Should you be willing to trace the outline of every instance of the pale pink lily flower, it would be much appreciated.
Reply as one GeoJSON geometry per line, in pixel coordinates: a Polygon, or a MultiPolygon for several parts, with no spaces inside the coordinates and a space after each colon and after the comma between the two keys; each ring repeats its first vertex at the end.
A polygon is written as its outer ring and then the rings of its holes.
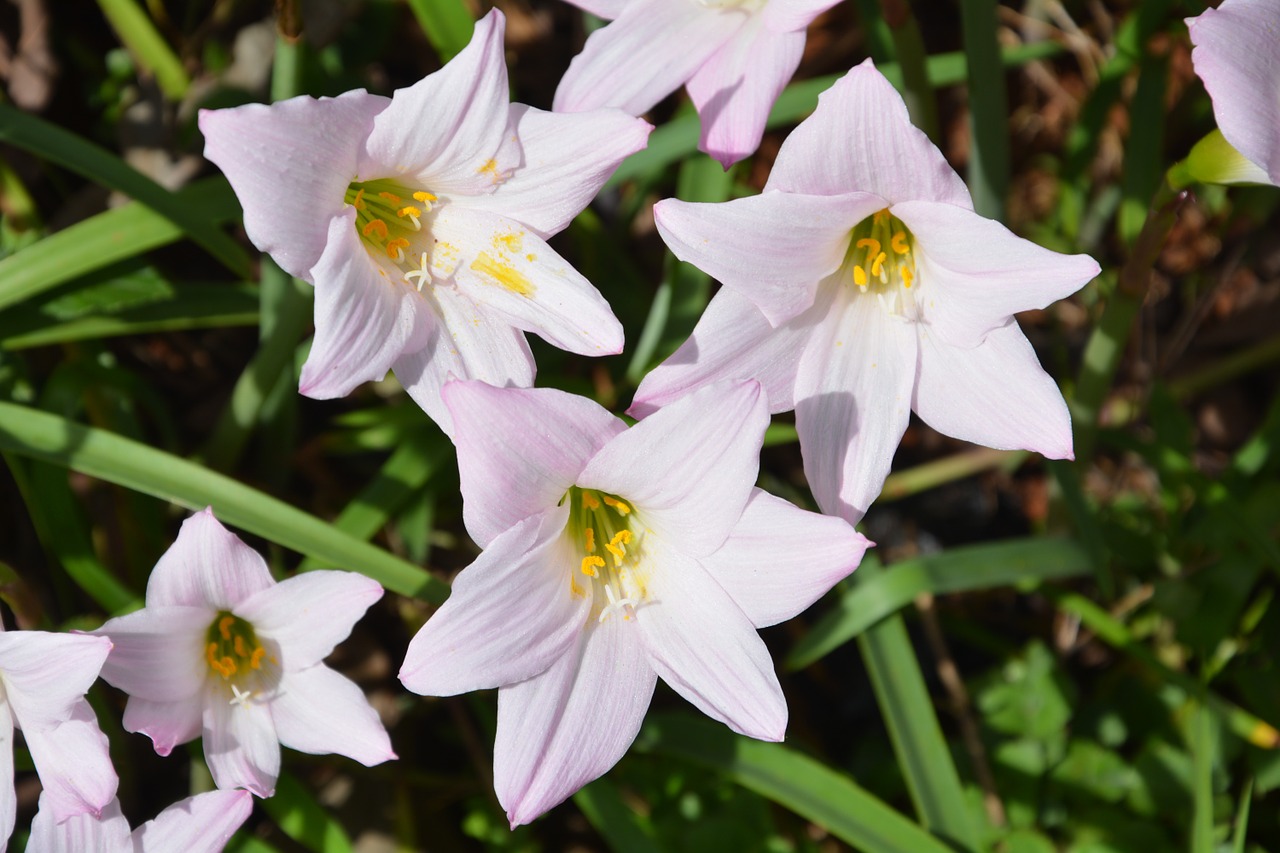
{"type": "Polygon", "coordinates": [[[1192,59],[1195,70],[1211,96],[1214,114],[1223,137],[1247,162],[1237,164],[1232,174],[1221,179],[1223,183],[1260,183],[1280,186],[1280,3],[1275,0],[1224,0],[1218,8],[1209,8],[1197,17],[1186,19],[1193,45],[1192,59]]]}
{"type": "Polygon", "coordinates": [[[856,567],[869,542],[844,522],[805,511],[754,487],[768,412],[758,382],[723,384],[701,389],[630,427],[590,400],[551,389],[498,389],[475,381],[448,383],[444,395],[455,421],[465,525],[484,552],[456,577],[450,598],[412,640],[399,678],[412,692],[440,696],[498,687],[498,712],[494,762],[495,789],[512,825],[527,823],[612,767],[635,739],[659,676],[701,711],[742,734],[774,742],[783,738],[788,711],[767,650],[755,630],[795,616],[856,567]]]}
{"type": "Polygon", "coordinates": [[[37,631],[5,631],[0,624],[0,851],[13,831],[16,819],[13,749],[15,727],[21,730],[44,791],[50,813],[59,821],[84,813],[99,813],[115,796],[118,780],[108,753],[108,741],[101,731],[93,711],[84,696],[98,676],[112,644],[104,638],[37,631]]]}
{"type": "Polygon", "coordinates": [[[581,54],[574,58],[556,91],[553,107],[558,111],[575,112],[613,106],[640,116],[684,84],[703,122],[699,148],[727,166],[753,153],[760,143],[770,109],[799,66],[809,23],[839,0],[568,0],[576,6],[613,22],[590,35],[581,54]]]}
{"type": "Polygon", "coordinates": [[[654,207],[659,231],[675,255],[709,273],[723,283],[686,344],[642,380],[631,413],[641,415],[711,381],[754,378],[763,383],[772,411],[795,410],[806,475],[818,506],[855,524],[879,493],[911,411],[944,434],[998,448],[1027,448],[1057,459],[1073,455],[1070,418],[1063,398],[1012,317],[1018,311],[1040,308],[1075,291],[1096,275],[1100,267],[1087,255],[1065,256],[1042,248],[975,214],[965,185],[923,133],[911,125],[902,98],[868,60],[822,94],[818,108],[783,144],[763,194],[719,204],[694,204],[668,199],[654,207]]]}
{"type": "Polygon", "coordinates": [[[358,686],[322,662],[384,591],[377,582],[356,573],[316,570],[276,583],[260,555],[227,531],[207,508],[186,519],[175,542],[157,563],[148,581],[144,609],[108,621],[94,633],[110,637],[114,646],[102,670],[102,678],[130,695],[122,721],[126,731],[146,733],[161,756],[202,734],[206,762],[219,789],[242,787],[261,797],[272,796],[281,763],[280,745],[313,754],[341,754],[370,767],[395,757],[383,725],[358,686]]]}
{"type": "Polygon", "coordinates": [[[186,798],[166,808],[154,819],[131,831],[128,820],[121,812],[118,801],[114,799],[103,809],[101,816],[83,815],[58,823],[47,808],[46,797],[42,793],[39,810],[33,820],[26,853],[178,853],[219,853],[251,813],[253,796],[247,791],[239,789],[212,791],[186,798]]]}
{"type": "Polygon", "coordinates": [[[476,24],[471,43],[441,70],[387,98],[356,90],[334,98],[299,97],[273,104],[200,112],[200,126],[206,138],[205,156],[221,168],[242,203],[247,236],[286,271],[315,285],[315,338],[300,380],[300,393],[316,398],[342,397],[363,381],[380,379],[391,368],[414,400],[447,431],[451,428],[438,392],[448,376],[483,379],[498,385],[531,386],[535,367],[523,332],[534,332],[557,347],[587,356],[614,354],[623,348],[623,330],[602,295],[545,242],[584,209],[623,158],[645,146],[650,126],[615,109],[563,116],[509,102],[503,51],[504,17],[495,9],[476,24]]]}

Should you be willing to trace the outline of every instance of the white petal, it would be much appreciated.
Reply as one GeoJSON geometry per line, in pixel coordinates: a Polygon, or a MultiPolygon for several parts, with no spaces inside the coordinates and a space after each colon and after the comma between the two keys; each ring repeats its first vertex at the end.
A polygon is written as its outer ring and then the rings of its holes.
{"type": "Polygon", "coordinates": [[[612,618],[590,627],[582,643],[541,675],[499,690],[497,734],[494,749],[494,786],[512,826],[528,823],[610,769],[633,743],[652,697],[657,676],[647,662],[634,621],[612,618]]]}
{"type": "Polygon", "coordinates": [[[830,281],[823,286],[839,288],[829,316],[816,331],[801,360],[796,383],[796,419],[806,475],[815,499],[823,511],[856,524],[879,493],[909,419],[914,381],[917,344],[914,324],[886,313],[873,294],[850,293],[848,288],[830,281]]]}
{"type": "Polygon", "coordinates": [[[0,848],[12,834],[16,821],[16,794],[14,786],[14,759],[13,754],[14,732],[14,722],[10,707],[7,701],[0,699],[0,848]]]}
{"type": "Polygon", "coordinates": [[[146,606],[173,605],[229,610],[246,597],[275,583],[262,557],[219,523],[209,507],[194,514],[185,520],[173,545],[163,554],[150,575],[146,593],[146,606]]]}
{"type": "Polygon", "coordinates": [[[205,758],[216,785],[223,789],[242,787],[263,798],[273,796],[281,760],[280,748],[269,706],[263,697],[253,696],[244,702],[230,703],[221,685],[210,685],[206,690],[203,718],[203,742],[205,758]]]}
{"type": "Polygon", "coordinates": [[[81,699],[74,703],[68,720],[51,727],[29,728],[22,725],[25,740],[42,785],[46,804],[55,819],[60,821],[77,814],[91,813],[97,815],[115,797],[118,780],[108,752],[109,743],[99,728],[96,716],[86,700],[81,699]]]}
{"type": "Polygon", "coordinates": [[[280,744],[296,750],[315,755],[334,754],[346,756],[368,767],[396,758],[384,726],[362,690],[352,681],[322,664],[307,669],[286,674],[270,703],[270,710],[280,744]]]}
{"type": "Polygon", "coordinates": [[[30,835],[26,848],[27,853],[126,853],[136,853],[131,842],[129,823],[121,812],[118,801],[114,799],[103,809],[100,818],[90,814],[82,814],[57,821],[49,802],[49,794],[41,792],[39,809],[32,821],[30,835]]]}
{"type": "Polygon", "coordinates": [[[201,733],[204,702],[204,690],[194,699],[169,702],[154,702],[135,697],[128,699],[123,717],[123,727],[126,731],[140,733],[150,738],[157,754],[167,757],[175,746],[193,740],[201,733]]]}
{"type": "Polygon", "coordinates": [[[67,634],[36,631],[14,631],[0,634],[0,684],[16,718],[18,727],[24,730],[53,727],[65,720],[96,679],[111,648],[110,641],[105,638],[81,634],[67,634]]]}
{"type": "Polygon", "coordinates": [[[135,843],[141,853],[219,853],[252,812],[253,798],[249,791],[237,789],[210,791],[184,799],[168,807],[153,820],[145,823],[133,833],[135,843]]]}
{"type": "Polygon", "coordinates": [[[111,641],[111,653],[102,667],[102,680],[130,695],[158,702],[171,702],[195,697],[200,691],[209,672],[204,655],[205,637],[216,616],[214,611],[201,607],[149,607],[108,621],[94,633],[111,641]]]}
{"type": "Polygon", "coordinates": [[[698,709],[740,733],[763,740],[782,741],[787,721],[787,707],[767,649],[747,616],[697,561],[660,541],[647,544],[647,592],[650,599],[634,611],[650,661],[660,677],[698,709]]]}
{"type": "Polygon", "coordinates": [[[858,566],[870,542],[843,520],[806,511],[757,488],[733,532],[720,549],[700,560],[706,570],[742,610],[758,629],[790,619],[811,605],[858,566]]]}
{"type": "Polygon", "coordinates": [[[765,23],[768,27],[780,31],[803,31],[818,15],[837,4],[838,0],[769,0],[762,14],[765,23]]]}

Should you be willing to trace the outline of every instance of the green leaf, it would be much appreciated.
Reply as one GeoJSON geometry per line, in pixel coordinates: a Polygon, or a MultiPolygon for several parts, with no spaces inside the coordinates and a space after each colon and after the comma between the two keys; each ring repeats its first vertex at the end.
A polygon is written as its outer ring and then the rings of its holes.
{"type": "Polygon", "coordinates": [[[997,37],[997,0],[966,0],[960,4],[963,37],[968,65],[968,81],[970,146],[967,181],[978,215],[1002,221],[1010,179],[1008,111],[1004,69],[997,37]]]}
{"type": "Polygon", "coordinates": [[[172,101],[181,100],[190,83],[180,61],[161,36],[150,19],[134,0],[98,0],[98,4],[109,22],[140,66],[154,74],[157,82],[167,98],[172,101]]]}
{"type": "Polygon", "coordinates": [[[271,817],[285,834],[308,850],[318,853],[350,853],[353,849],[351,841],[343,828],[316,800],[309,790],[296,778],[288,773],[280,773],[274,795],[259,801],[262,807],[271,817]]]}
{"type": "Polygon", "coordinates": [[[606,776],[598,779],[578,791],[573,797],[574,802],[616,853],[660,853],[661,849],[651,827],[625,803],[617,786],[606,776]]]}
{"type": "Polygon", "coordinates": [[[410,7],[432,46],[436,51],[442,64],[447,62],[460,52],[470,41],[475,22],[465,0],[408,0],[410,7]]]}
{"type": "Polygon", "coordinates": [[[0,449],[44,460],[196,510],[210,505],[221,520],[320,561],[323,565],[361,572],[395,592],[440,603],[448,596],[448,586],[418,567],[333,528],[330,524],[250,487],[184,459],[128,439],[23,406],[0,402],[0,449]]]}
{"type": "Polygon", "coordinates": [[[737,783],[764,796],[819,825],[857,849],[873,853],[953,853],[950,847],[856,784],[852,779],[781,744],[763,742],[736,735],[714,721],[674,714],[651,715],[634,743],[635,750],[676,757],[719,771],[737,783]]]}
{"type": "MultiPolygon", "coordinates": [[[[210,219],[183,202],[180,197],[134,169],[108,151],[57,126],[34,117],[6,104],[0,104],[0,141],[6,142],[112,189],[117,190],[144,204],[171,222],[238,276],[249,278],[251,264],[245,251],[210,219]]],[[[39,251],[43,241],[25,251],[39,251]]],[[[126,233],[122,239],[135,239],[131,233],[126,233]]]]}

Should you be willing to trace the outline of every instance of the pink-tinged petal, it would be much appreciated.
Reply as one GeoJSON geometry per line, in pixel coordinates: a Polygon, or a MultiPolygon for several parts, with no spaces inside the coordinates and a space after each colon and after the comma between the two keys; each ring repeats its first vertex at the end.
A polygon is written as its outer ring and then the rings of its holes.
{"type": "Polygon", "coordinates": [[[615,106],[635,116],[645,112],[690,79],[700,66],[743,27],[748,15],[738,10],[717,10],[684,0],[632,0],[614,22],[590,34],[582,52],[574,58],[555,92],[554,109],[558,112],[578,112],[615,106]]]}
{"type": "Polygon", "coordinates": [[[269,707],[281,745],[310,754],[339,754],[371,767],[396,757],[384,726],[362,691],[354,682],[322,664],[286,676],[269,707]]]}
{"type": "Polygon", "coordinates": [[[804,30],[819,15],[835,5],[839,0],[769,0],[762,13],[765,25],[776,31],[782,32],[804,30]]]}
{"type": "Polygon", "coordinates": [[[394,92],[390,105],[374,121],[360,166],[361,179],[397,176],[414,176],[436,195],[488,192],[519,162],[520,151],[508,126],[508,79],[503,48],[505,18],[496,8],[476,23],[470,43],[444,67],[410,87],[394,92]]]}
{"type": "Polygon", "coordinates": [[[112,645],[106,638],[80,634],[49,633],[38,631],[14,631],[0,634],[0,687],[16,718],[18,727],[24,730],[52,727],[66,720],[70,711],[79,702],[98,676],[112,645]]]}
{"type": "Polygon", "coordinates": [[[573,650],[591,609],[590,583],[575,585],[573,572],[582,557],[572,549],[565,534],[569,510],[567,503],[522,521],[490,542],[480,556],[457,576],[449,599],[424,625],[410,643],[399,678],[414,693],[443,696],[508,685],[537,676],[573,650]]]}
{"type": "Polygon", "coordinates": [[[44,801],[55,819],[60,821],[77,814],[91,813],[97,815],[115,797],[118,781],[108,752],[109,744],[99,727],[96,716],[86,700],[81,699],[73,703],[69,718],[53,727],[26,727],[19,715],[19,722],[43,789],[44,801]]]}
{"type": "Polygon", "coordinates": [[[455,427],[464,521],[471,538],[483,548],[488,548],[495,538],[525,519],[554,507],[577,479],[585,465],[610,439],[626,430],[626,424],[589,399],[553,389],[502,389],[475,382],[449,382],[443,393],[455,427]]]}
{"type": "Polygon", "coordinates": [[[150,739],[157,754],[161,756],[168,756],[175,746],[191,741],[201,733],[204,698],[202,690],[202,695],[194,699],[169,702],[155,702],[133,697],[128,699],[123,717],[123,726],[126,731],[143,734],[150,739]]]}
{"type": "Polygon", "coordinates": [[[925,322],[943,339],[959,347],[975,347],[990,330],[1004,326],[1013,313],[1042,308],[1075,292],[1099,273],[1099,264],[1087,255],[1062,255],[1017,236],[999,223],[953,205],[924,202],[904,202],[891,210],[913,233],[916,243],[917,297],[925,322]]]}
{"type": "Polygon", "coordinates": [[[812,333],[812,327],[826,316],[832,293],[830,287],[820,291],[813,307],[784,325],[774,328],[752,301],[724,287],[713,297],[686,343],[643,378],[629,412],[633,417],[643,417],[695,390],[715,381],[755,379],[762,384],[771,413],[794,409],[793,388],[800,357],[812,333]]]}
{"type": "Polygon", "coordinates": [[[607,109],[571,114],[547,112],[520,104],[511,104],[511,119],[523,150],[523,163],[490,194],[454,198],[452,203],[472,209],[487,211],[519,222],[544,239],[561,231],[589,204],[623,159],[645,147],[652,126],[619,110],[607,109]]]}
{"type": "Polygon", "coordinates": [[[652,666],[663,680],[700,710],[738,732],[761,740],[782,741],[785,731],[788,710],[768,651],[746,615],[698,562],[663,542],[647,542],[647,590],[650,600],[634,610],[652,666]]]}
{"type": "Polygon", "coordinates": [[[823,511],[856,524],[879,493],[909,419],[918,346],[914,324],[888,316],[872,294],[853,293],[841,286],[827,319],[816,331],[801,360],[796,382],[796,419],[806,476],[815,499],[823,511]]]}
{"type": "Polygon", "coordinates": [[[820,95],[818,109],[789,135],[779,152],[764,190],[825,194],[868,192],[884,197],[891,204],[913,200],[938,201],[973,209],[966,185],[924,133],[912,125],[901,96],[868,59],[820,95]]]}
{"type": "Polygon", "coordinates": [[[4,847],[5,843],[12,833],[16,823],[16,794],[14,784],[14,761],[13,754],[14,732],[14,722],[11,710],[7,702],[0,699],[0,848],[4,847]]]}
{"type": "Polygon", "coordinates": [[[354,625],[384,593],[378,582],[357,573],[340,571],[310,571],[288,579],[254,595],[235,608],[235,614],[251,624],[259,636],[273,640],[279,645],[283,671],[292,672],[313,666],[329,655],[337,644],[348,637],[354,625]]]}
{"type": "Polygon", "coordinates": [[[253,808],[253,795],[245,790],[215,790],[187,798],[168,807],[155,818],[139,827],[132,835],[141,853],[217,853],[223,849],[234,833],[247,819],[253,808]]]}
{"type": "Polygon", "coordinates": [[[543,674],[499,690],[497,734],[494,747],[494,784],[497,795],[513,827],[533,820],[615,765],[635,739],[652,697],[657,677],[648,663],[634,622],[615,617],[588,628],[578,649],[573,649],[543,674]]]}
{"type": "Polygon", "coordinates": [[[221,789],[244,788],[263,798],[273,796],[281,761],[280,746],[268,703],[255,696],[244,702],[229,702],[221,685],[210,685],[206,691],[203,719],[203,745],[206,762],[216,785],[221,789]]]}
{"type": "Polygon", "coordinates": [[[725,168],[753,153],[759,145],[772,106],[797,69],[804,49],[805,35],[803,30],[792,32],[775,31],[767,26],[763,15],[753,14],[736,35],[722,45],[687,81],[687,90],[700,115],[702,127],[699,148],[718,160],[725,168]]]}
{"type": "Polygon", "coordinates": [[[498,387],[528,387],[532,385],[535,369],[533,358],[523,334],[451,286],[438,286],[431,291],[430,297],[438,319],[427,347],[417,352],[401,355],[394,367],[396,376],[414,401],[449,435],[453,436],[452,420],[441,396],[444,384],[451,379],[477,379],[498,387]]]}
{"type": "Polygon", "coordinates": [[[216,617],[216,612],[208,608],[176,607],[151,607],[109,620],[93,633],[109,639],[113,645],[101,672],[101,678],[132,696],[159,702],[194,700],[201,691],[208,673],[205,657],[206,634],[216,617]]]}
{"type": "Polygon", "coordinates": [[[842,519],[806,511],[757,488],[733,532],[720,549],[701,559],[702,565],[758,629],[793,618],[812,604],[857,567],[871,543],[842,519]]]}
{"type": "Polygon", "coordinates": [[[757,477],[763,436],[769,422],[767,404],[758,382],[719,383],[697,390],[650,415],[610,442],[589,462],[579,478],[578,485],[616,495],[634,506],[637,522],[691,555],[702,556],[721,546],[740,517],[757,477]]]}
{"type": "Polygon", "coordinates": [[[654,218],[662,238],[678,259],[693,264],[732,290],[751,299],[773,326],[781,326],[813,305],[819,281],[839,269],[848,251],[852,226],[886,206],[883,199],[863,193],[826,196],[771,192],[722,203],[691,203],[669,198],[654,205],[654,218]]]}
{"type": "Polygon", "coordinates": [[[1071,421],[1067,406],[1055,382],[1042,369],[1034,351],[1015,321],[991,332],[979,346],[965,350],[950,346],[924,326],[919,326],[920,336],[919,364],[913,408],[926,423],[946,435],[999,449],[1028,449],[1053,459],[1073,459],[1071,421]]]}
{"type": "Polygon", "coordinates": [[[480,306],[515,327],[535,333],[557,347],[575,353],[592,356],[616,354],[623,348],[623,329],[599,291],[543,240],[519,223],[498,215],[453,204],[441,210],[432,227],[435,239],[459,248],[461,258],[454,270],[454,280],[459,290],[480,306]]]}
{"type": "Polygon", "coordinates": [[[311,282],[311,271],[326,246],[329,218],[343,209],[346,189],[356,175],[359,153],[376,117],[391,101],[357,90],[333,98],[297,97],[269,105],[253,104],[230,109],[200,111],[198,124],[205,137],[205,157],[220,168],[231,184],[243,208],[245,229],[252,242],[292,275],[311,282]]]}
{"type": "Polygon", "coordinates": [[[315,339],[301,374],[299,392],[316,400],[343,397],[363,382],[380,380],[403,352],[420,349],[428,343],[433,318],[427,304],[412,285],[372,260],[355,230],[355,208],[349,208],[330,220],[328,246],[314,269],[315,286],[315,339]]]}
{"type": "MultiPolygon", "coordinates": [[[[56,818],[48,794],[42,792],[39,802],[39,809],[32,821],[30,834],[26,848],[26,853],[135,853],[135,846],[131,843],[129,823],[121,812],[118,801],[114,799],[104,807],[100,816],[89,814],[76,815],[59,822],[56,818]]],[[[168,848],[175,851],[182,848],[168,848]]]]}
{"type": "Polygon", "coordinates": [[[1223,136],[1245,157],[1265,170],[1271,183],[1280,185],[1280,20],[1280,7],[1272,0],[1226,0],[1217,9],[1210,8],[1197,17],[1187,21],[1193,46],[1192,59],[1196,73],[1202,80],[1212,99],[1214,113],[1223,136]]]}
{"type": "Polygon", "coordinates": [[[618,17],[627,3],[633,0],[566,0],[573,5],[598,17],[608,20],[612,20],[618,17]]]}
{"type": "Polygon", "coordinates": [[[150,576],[146,592],[146,606],[184,606],[230,610],[242,600],[274,583],[263,558],[217,521],[210,507],[193,514],[185,520],[174,543],[161,557],[150,576]]]}

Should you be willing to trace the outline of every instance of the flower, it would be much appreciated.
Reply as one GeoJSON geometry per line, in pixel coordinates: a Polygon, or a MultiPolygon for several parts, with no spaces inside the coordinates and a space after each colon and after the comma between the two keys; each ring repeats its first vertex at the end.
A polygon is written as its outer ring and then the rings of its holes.
{"type": "Polygon", "coordinates": [[[1011,315],[1068,296],[1097,274],[1099,266],[1087,255],[1065,256],[1043,249],[976,215],[964,184],[922,132],[911,126],[903,101],[868,60],[822,95],[818,108],[783,144],[763,194],[719,204],[693,204],[667,199],[654,208],[659,231],[676,256],[703,269],[723,283],[686,344],[642,380],[631,413],[640,415],[707,382],[754,377],[763,383],[773,412],[795,409],[806,476],[820,508],[856,524],[880,490],[911,411],[944,434],[1000,448],[1030,448],[1055,459],[1072,457],[1072,438],[1068,408],[1011,315]]]}
{"type": "Polygon", "coordinates": [[[408,392],[447,432],[450,427],[438,393],[446,377],[481,378],[498,385],[529,386],[535,366],[522,330],[535,332],[555,346],[584,355],[614,354],[623,348],[623,330],[600,293],[545,242],[588,204],[622,158],[644,147],[650,126],[615,109],[565,117],[509,102],[503,51],[504,17],[495,9],[477,24],[470,44],[445,67],[387,99],[356,90],[332,99],[307,97],[200,113],[206,156],[223,170],[244,207],[245,228],[251,240],[286,271],[315,285],[315,339],[300,380],[301,393],[316,398],[336,398],[393,368],[408,392]]]}
{"type": "Polygon", "coordinates": [[[443,393],[455,421],[466,530],[485,551],[455,579],[451,596],[412,640],[399,677],[408,689],[426,695],[451,695],[478,689],[499,688],[494,771],[496,792],[513,826],[528,822],[613,766],[634,740],[659,676],[700,710],[745,735],[775,741],[783,737],[788,712],[767,649],[754,630],[793,617],[855,568],[869,542],[840,520],[804,511],[753,486],[768,413],[756,382],[711,385],[629,427],[592,401],[552,389],[499,389],[474,381],[448,383],[443,393]]]}
{"type": "Polygon", "coordinates": [[[275,583],[261,557],[222,526],[208,508],[189,517],[148,578],[144,609],[108,621],[94,633],[110,637],[114,646],[102,669],[102,678],[129,694],[123,720],[125,730],[147,734],[160,756],[202,733],[206,760],[218,788],[244,787],[260,797],[272,796],[280,765],[280,744],[311,754],[338,753],[370,766],[394,758],[385,729],[359,687],[321,662],[383,592],[379,584],[359,574],[318,570],[275,583]]]}
{"type": "Polygon", "coordinates": [[[1214,115],[1224,139],[1248,162],[1241,162],[1227,152],[1218,150],[1215,158],[1232,164],[1231,174],[1216,176],[1221,183],[1259,183],[1280,185],[1280,5],[1273,0],[1224,0],[1219,7],[1206,9],[1201,15],[1186,20],[1194,47],[1192,57],[1195,72],[1202,80],[1212,99],[1214,115]]]}
{"type": "Polygon", "coordinates": [[[219,853],[252,811],[252,795],[246,790],[211,791],[184,799],[168,807],[155,818],[131,832],[128,821],[121,812],[119,802],[114,799],[104,808],[100,817],[89,815],[74,817],[60,823],[46,810],[46,794],[41,795],[39,809],[32,823],[27,853],[178,853],[219,853]]]}
{"type": "Polygon", "coordinates": [[[799,66],[809,23],[839,0],[568,0],[600,17],[617,20],[593,33],[560,82],[553,101],[555,110],[575,112],[613,105],[639,116],[684,84],[702,120],[699,147],[727,167],[752,153],[759,145],[771,106],[799,66]]]}
{"type": "Polygon", "coordinates": [[[83,696],[97,678],[112,645],[106,639],[79,635],[30,631],[5,632],[0,624],[0,850],[15,829],[16,801],[13,777],[13,730],[21,728],[54,820],[62,821],[80,813],[99,813],[115,796],[118,780],[108,753],[108,741],[99,729],[93,710],[83,696]]]}

